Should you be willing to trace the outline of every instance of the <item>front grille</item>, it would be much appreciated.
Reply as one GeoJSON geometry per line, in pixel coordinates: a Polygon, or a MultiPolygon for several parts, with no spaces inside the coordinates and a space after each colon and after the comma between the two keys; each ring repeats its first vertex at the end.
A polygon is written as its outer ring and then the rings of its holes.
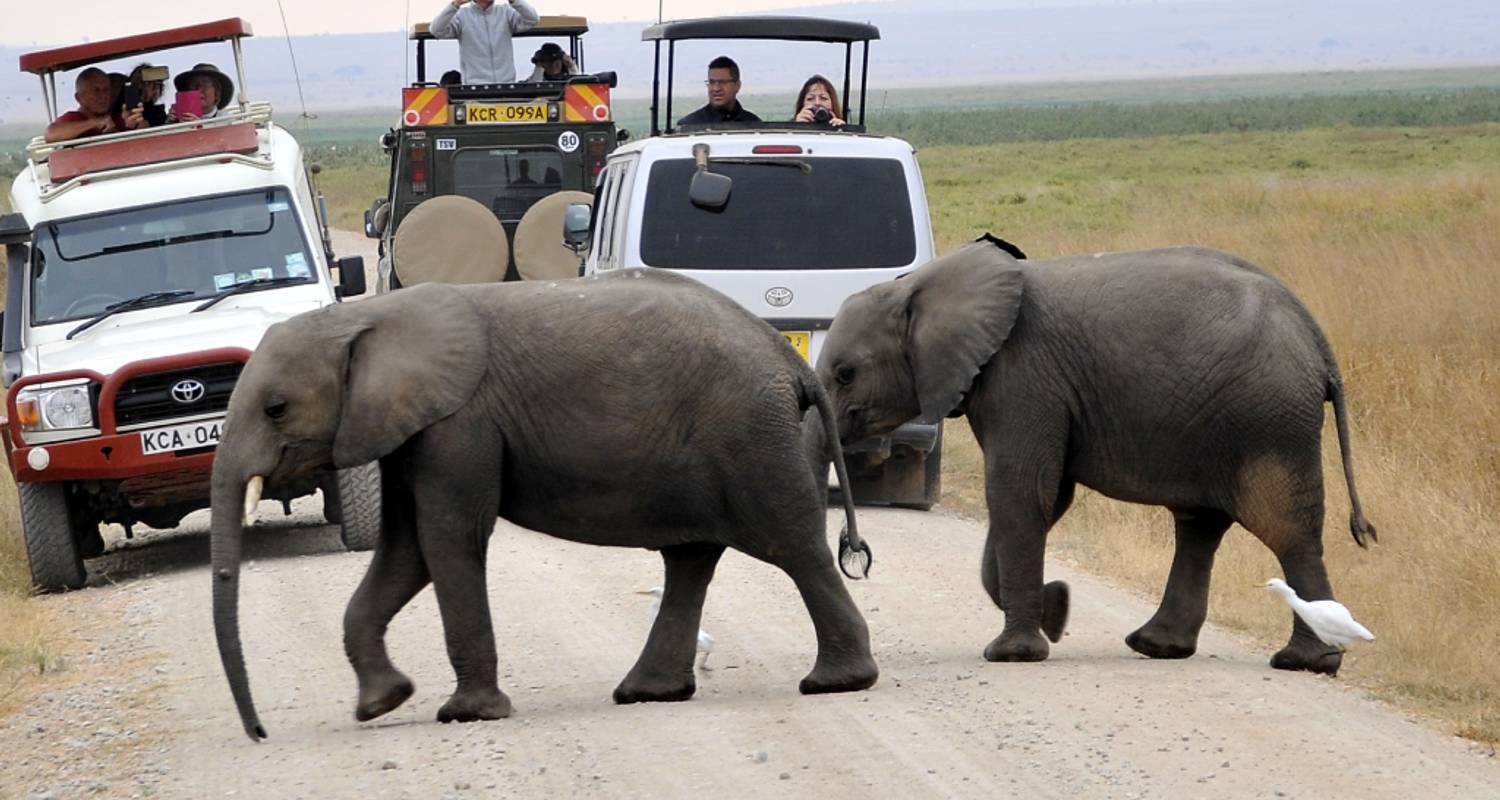
{"type": "Polygon", "coordinates": [[[140,375],[125,382],[115,398],[115,411],[117,427],[225,411],[243,364],[236,362],[227,362],[164,372],[140,375]],[[201,398],[191,403],[181,403],[172,396],[172,387],[184,379],[195,379],[204,384],[206,390],[201,398]]]}

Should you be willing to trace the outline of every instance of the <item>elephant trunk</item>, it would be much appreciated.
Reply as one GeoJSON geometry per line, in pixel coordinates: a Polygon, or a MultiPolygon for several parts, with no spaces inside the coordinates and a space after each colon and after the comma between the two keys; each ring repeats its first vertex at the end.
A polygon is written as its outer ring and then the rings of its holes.
{"type": "Polygon", "coordinates": [[[258,475],[246,481],[241,471],[227,468],[225,463],[216,459],[212,485],[211,567],[213,584],[213,609],[215,632],[221,660],[246,734],[254,741],[266,738],[266,732],[258,719],[251,695],[240,639],[238,615],[238,596],[243,529],[252,508],[249,493],[258,496],[262,480],[258,475]]]}

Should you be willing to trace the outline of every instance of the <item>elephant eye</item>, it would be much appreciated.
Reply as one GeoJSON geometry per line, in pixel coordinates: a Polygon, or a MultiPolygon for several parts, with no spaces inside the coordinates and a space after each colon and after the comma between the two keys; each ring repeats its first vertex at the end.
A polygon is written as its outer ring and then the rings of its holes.
{"type": "Polygon", "coordinates": [[[285,416],[287,408],[287,404],[284,399],[276,398],[269,401],[266,405],[264,410],[266,415],[272,419],[279,420],[285,416]]]}
{"type": "Polygon", "coordinates": [[[834,371],[834,376],[837,383],[847,386],[852,383],[855,377],[855,372],[854,368],[846,364],[839,364],[834,371]]]}

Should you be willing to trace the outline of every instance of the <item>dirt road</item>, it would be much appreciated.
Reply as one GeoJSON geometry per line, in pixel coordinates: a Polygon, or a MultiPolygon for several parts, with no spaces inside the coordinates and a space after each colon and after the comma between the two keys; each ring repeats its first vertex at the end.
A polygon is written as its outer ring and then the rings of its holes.
{"type": "MultiPolygon", "coordinates": [[[[851,588],[870,625],[883,676],[871,691],[837,696],[799,697],[795,684],[813,662],[814,634],[790,581],[773,569],[731,551],[711,587],[703,626],[718,642],[691,702],[617,707],[608,698],[643,643],[649,598],[633,593],[661,582],[660,558],[649,552],[587,548],[501,524],[491,544],[489,572],[503,677],[517,711],[508,721],[444,726],[432,718],[453,685],[430,588],[394,621],[389,636],[393,657],[419,687],[407,705],[371,724],[353,722],[354,681],[340,649],[340,614],[369,557],[340,552],[333,528],[318,525],[315,503],[304,503],[290,520],[267,502],[248,541],[242,621],[253,689],[271,739],[257,746],[243,736],[218,662],[211,628],[204,514],[189,517],[185,532],[126,543],[91,569],[91,589],[47,600],[86,620],[93,648],[71,660],[78,684],[40,699],[0,729],[9,797],[329,798],[536,797],[869,797],[1373,797],[1476,798],[1500,792],[1500,763],[1471,745],[1434,733],[1339,681],[1271,671],[1269,649],[1210,628],[1195,659],[1157,663],[1134,656],[1120,639],[1150,615],[1151,603],[1055,564],[1048,571],[1074,586],[1074,615],[1069,634],[1046,663],[989,665],[979,656],[1001,621],[977,584],[981,525],[940,513],[861,510],[862,524],[878,555],[872,578],[851,588]]],[[[1285,613],[1268,595],[1266,614],[1285,613]]]]}

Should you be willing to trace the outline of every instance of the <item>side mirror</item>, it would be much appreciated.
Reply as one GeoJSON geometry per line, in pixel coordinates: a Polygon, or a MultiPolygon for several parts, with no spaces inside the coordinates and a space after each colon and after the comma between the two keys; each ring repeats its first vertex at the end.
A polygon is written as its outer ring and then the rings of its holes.
{"type": "Polygon", "coordinates": [[[592,207],[585,203],[575,203],[569,205],[564,212],[563,223],[563,244],[576,254],[580,253],[588,247],[590,238],[590,226],[592,214],[592,207]]]}
{"type": "Polygon", "coordinates": [[[693,150],[697,168],[690,182],[689,195],[691,202],[696,206],[712,211],[721,211],[727,206],[732,188],[732,179],[727,176],[709,171],[709,146],[701,143],[694,145],[693,150]]]}
{"type": "Polygon", "coordinates": [[[337,293],[340,298],[352,297],[364,294],[367,289],[364,265],[362,256],[348,256],[335,261],[336,266],[339,271],[339,284],[337,288],[337,293]]]}
{"type": "Polygon", "coordinates": [[[617,132],[617,143],[623,144],[629,140],[631,136],[630,130],[621,127],[617,132]]]}
{"type": "Polygon", "coordinates": [[[26,221],[23,215],[17,211],[0,215],[0,246],[15,244],[29,244],[31,239],[31,227],[26,221]]]}
{"type": "Polygon", "coordinates": [[[369,238],[377,239],[382,237],[389,221],[390,211],[390,205],[386,198],[376,198],[364,213],[365,235],[369,238]]]}

